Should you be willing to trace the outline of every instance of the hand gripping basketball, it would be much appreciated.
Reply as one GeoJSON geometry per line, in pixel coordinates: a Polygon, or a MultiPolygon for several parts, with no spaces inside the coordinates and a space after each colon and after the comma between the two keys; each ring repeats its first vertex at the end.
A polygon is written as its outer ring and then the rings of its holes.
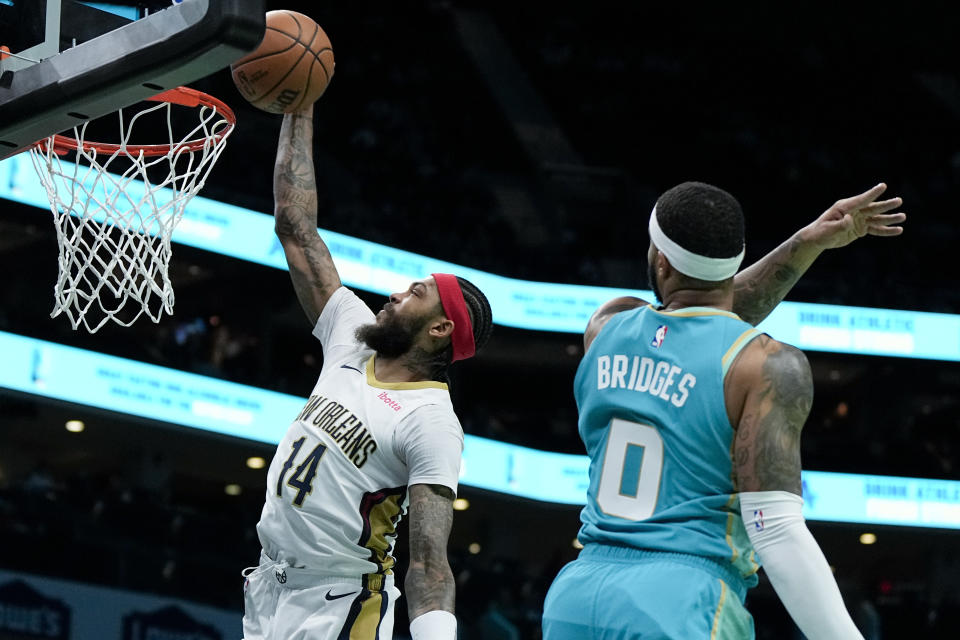
{"type": "Polygon", "coordinates": [[[275,10],[266,13],[266,29],[264,39],[255,51],[232,63],[231,70],[234,83],[243,97],[255,107],[264,111],[277,114],[294,112],[310,105],[320,98],[326,89],[334,73],[334,58],[330,40],[320,26],[308,16],[291,10],[275,10]]]}

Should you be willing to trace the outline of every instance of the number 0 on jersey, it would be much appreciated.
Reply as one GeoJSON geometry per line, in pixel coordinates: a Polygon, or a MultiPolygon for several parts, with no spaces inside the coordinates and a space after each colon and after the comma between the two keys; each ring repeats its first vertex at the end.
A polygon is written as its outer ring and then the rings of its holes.
{"type": "Polygon", "coordinates": [[[657,503],[663,467],[663,441],[656,427],[615,418],[611,421],[598,489],[597,503],[605,514],[633,521],[643,520],[653,515],[657,503]]]}

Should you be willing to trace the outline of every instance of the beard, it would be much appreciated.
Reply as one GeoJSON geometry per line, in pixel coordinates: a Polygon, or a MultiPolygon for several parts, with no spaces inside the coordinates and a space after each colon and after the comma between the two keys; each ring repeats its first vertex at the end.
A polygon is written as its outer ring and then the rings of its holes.
{"type": "Polygon", "coordinates": [[[648,264],[648,284],[653,292],[656,300],[658,304],[662,304],[662,298],[656,278],[656,272],[653,264],[648,264]]]}
{"type": "Polygon", "coordinates": [[[386,358],[396,358],[407,353],[414,345],[417,335],[427,322],[428,317],[402,318],[397,316],[388,305],[385,309],[385,317],[382,323],[376,322],[358,327],[355,332],[356,339],[386,358]]]}

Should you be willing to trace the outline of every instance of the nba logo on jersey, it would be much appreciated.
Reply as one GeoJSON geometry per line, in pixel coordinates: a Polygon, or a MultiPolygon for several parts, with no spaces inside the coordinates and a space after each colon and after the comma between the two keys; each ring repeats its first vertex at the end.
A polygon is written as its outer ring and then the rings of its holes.
{"type": "Polygon", "coordinates": [[[756,530],[760,531],[764,530],[764,526],[763,514],[762,510],[754,510],[754,516],[755,520],[754,523],[756,530]]]}
{"type": "Polygon", "coordinates": [[[655,348],[659,348],[662,344],[665,338],[667,331],[666,325],[660,325],[657,329],[654,339],[649,343],[655,348]]]}

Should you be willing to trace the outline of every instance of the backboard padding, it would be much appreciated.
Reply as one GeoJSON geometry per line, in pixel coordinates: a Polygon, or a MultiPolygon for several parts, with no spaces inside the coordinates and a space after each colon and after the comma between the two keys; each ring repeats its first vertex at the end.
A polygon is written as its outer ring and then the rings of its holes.
{"type": "Polygon", "coordinates": [[[184,85],[214,73],[255,48],[261,42],[265,29],[265,0],[187,0],[88,41],[15,72],[5,72],[0,78],[0,159],[18,153],[37,141],[91,119],[100,117],[173,87],[184,85]]]}
{"type": "Polygon", "coordinates": [[[28,2],[18,0],[14,5],[0,4],[1,27],[0,44],[23,57],[8,57],[0,63],[0,71],[21,69],[34,63],[27,60],[39,60],[59,53],[60,21],[62,0],[32,0],[28,2]]]}

